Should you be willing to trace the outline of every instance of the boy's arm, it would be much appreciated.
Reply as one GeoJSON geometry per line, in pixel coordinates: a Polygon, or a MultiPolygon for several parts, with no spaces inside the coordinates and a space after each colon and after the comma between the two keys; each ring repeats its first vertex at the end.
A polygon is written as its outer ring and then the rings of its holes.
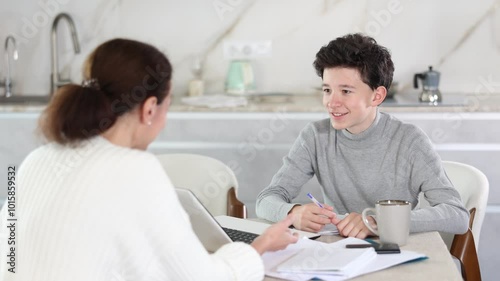
{"type": "Polygon", "coordinates": [[[461,234],[467,231],[469,219],[469,212],[464,206],[458,192],[453,186],[445,173],[439,156],[433,148],[427,137],[426,140],[418,142],[419,146],[414,155],[414,162],[411,174],[411,184],[414,190],[420,190],[425,194],[425,198],[431,206],[418,209],[414,209],[411,214],[411,219],[410,232],[439,231],[456,234],[461,234]]]}
{"type": "Polygon", "coordinates": [[[284,157],[282,166],[274,176],[269,186],[259,193],[257,198],[256,209],[257,216],[264,219],[275,222],[284,219],[292,208],[297,204],[290,203],[300,192],[302,187],[314,174],[312,159],[314,159],[314,149],[309,148],[310,143],[314,143],[314,137],[309,126],[304,129],[296,140],[286,157],[284,157]]]}

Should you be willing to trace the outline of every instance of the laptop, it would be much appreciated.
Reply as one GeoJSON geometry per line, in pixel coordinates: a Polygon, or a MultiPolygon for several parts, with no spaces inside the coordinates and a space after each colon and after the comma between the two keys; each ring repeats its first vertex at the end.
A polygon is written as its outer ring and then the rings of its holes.
{"type": "MultiPolygon", "coordinates": [[[[177,195],[183,207],[189,216],[193,230],[208,252],[214,252],[223,245],[231,242],[240,241],[250,243],[259,235],[263,233],[271,224],[226,216],[218,216],[214,218],[193,193],[189,189],[176,188],[177,195]]],[[[316,233],[294,230],[293,231],[299,233],[299,237],[316,238],[320,236],[316,233]]]]}

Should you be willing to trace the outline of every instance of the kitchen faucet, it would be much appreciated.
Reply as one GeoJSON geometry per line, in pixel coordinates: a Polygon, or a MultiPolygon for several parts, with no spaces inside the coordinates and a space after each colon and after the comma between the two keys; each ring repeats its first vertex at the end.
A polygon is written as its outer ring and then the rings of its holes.
{"type": "Polygon", "coordinates": [[[3,82],[0,81],[0,86],[5,87],[5,97],[9,97],[12,96],[12,85],[10,56],[8,50],[9,42],[13,42],[12,43],[14,50],[12,54],[13,59],[16,60],[18,59],[18,52],[15,38],[10,35],[6,37],[4,50],[5,52],[5,58],[6,72],[5,81],[3,82]]]}
{"type": "Polygon", "coordinates": [[[74,23],[72,19],[68,14],[64,13],[59,13],[56,17],[53,22],[51,32],[51,53],[52,57],[51,68],[51,88],[50,93],[53,94],[58,87],[71,83],[70,79],[62,80],[60,77],[58,66],[57,35],[57,30],[58,24],[61,19],[65,19],[68,23],[70,30],[72,38],[75,54],[78,54],[80,51],[80,47],[77,36],[76,29],[74,23]]]}

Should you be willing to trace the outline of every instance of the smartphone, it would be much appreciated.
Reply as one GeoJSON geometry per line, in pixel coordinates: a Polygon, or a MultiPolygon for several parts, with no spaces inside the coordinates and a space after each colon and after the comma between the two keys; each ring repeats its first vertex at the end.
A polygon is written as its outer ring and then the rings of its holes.
{"type": "Polygon", "coordinates": [[[350,244],[346,245],[346,248],[364,248],[373,247],[378,254],[391,254],[400,253],[400,249],[398,245],[399,244],[391,243],[382,243],[380,244],[350,244]]]}
{"type": "Polygon", "coordinates": [[[379,254],[391,254],[400,253],[400,249],[398,245],[399,244],[391,243],[384,243],[375,245],[374,246],[375,251],[379,254]]]}

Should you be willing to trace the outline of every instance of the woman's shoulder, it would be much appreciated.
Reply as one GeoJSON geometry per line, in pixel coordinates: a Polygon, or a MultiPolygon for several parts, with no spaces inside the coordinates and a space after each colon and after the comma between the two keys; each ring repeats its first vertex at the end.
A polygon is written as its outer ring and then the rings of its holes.
{"type": "Polygon", "coordinates": [[[121,160],[125,166],[132,165],[134,166],[136,170],[146,170],[150,172],[159,172],[164,173],[162,166],[158,159],[155,155],[150,152],[146,151],[132,149],[132,150],[126,152],[121,156],[121,160]]]}
{"type": "Polygon", "coordinates": [[[137,172],[146,169],[150,171],[155,171],[162,170],[161,164],[155,155],[150,152],[142,150],[116,146],[117,145],[108,145],[98,149],[101,151],[96,151],[96,156],[100,157],[102,161],[104,161],[113,166],[119,169],[132,169],[137,172]]]}
{"type": "Polygon", "coordinates": [[[21,163],[20,168],[26,167],[31,165],[33,163],[37,163],[41,160],[42,160],[52,157],[50,156],[56,154],[55,150],[57,145],[52,143],[48,143],[50,144],[44,144],[36,148],[32,151],[25,157],[21,163]]]}
{"type": "Polygon", "coordinates": [[[142,150],[117,146],[108,142],[109,143],[103,143],[94,149],[85,160],[82,166],[86,170],[99,174],[103,173],[107,179],[113,179],[113,183],[120,183],[121,187],[144,185],[154,188],[170,184],[170,181],[157,157],[150,152],[142,150]]]}
{"type": "Polygon", "coordinates": [[[78,167],[85,169],[92,167],[100,169],[105,169],[110,172],[114,170],[120,170],[124,172],[131,170],[139,171],[146,168],[150,170],[161,170],[161,165],[158,160],[152,153],[137,149],[133,149],[116,145],[101,137],[97,137],[79,143],[64,145],[53,143],[49,143],[41,146],[32,151],[24,160],[22,165],[27,166],[34,164],[60,162],[72,167],[78,167]]]}

